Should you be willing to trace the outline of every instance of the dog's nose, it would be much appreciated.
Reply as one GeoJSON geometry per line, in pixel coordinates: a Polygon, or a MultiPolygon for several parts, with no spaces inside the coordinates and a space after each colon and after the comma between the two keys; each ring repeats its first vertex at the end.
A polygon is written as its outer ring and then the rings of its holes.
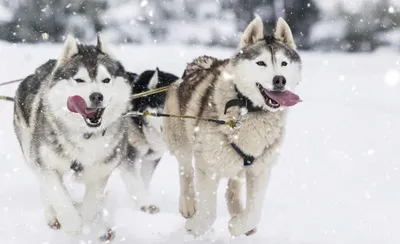
{"type": "Polygon", "coordinates": [[[273,79],[273,86],[274,90],[283,90],[284,86],[285,88],[286,80],[284,76],[275,76],[273,79]]]}
{"type": "Polygon", "coordinates": [[[95,92],[93,93],[92,93],[89,97],[92,104],[92,105],[96,106],[100,105],[103,101],[103,95],[101,93],[95,92]]]}

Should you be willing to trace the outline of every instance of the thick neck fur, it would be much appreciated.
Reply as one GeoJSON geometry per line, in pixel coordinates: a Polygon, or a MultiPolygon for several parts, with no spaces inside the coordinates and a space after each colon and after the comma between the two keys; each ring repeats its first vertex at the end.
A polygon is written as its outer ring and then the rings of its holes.
{"type": "MultiPolygon", "coordinates": [[[[262,154],[264,150],[279,141],[284,131],[284,127],[286,120],[286,110],[273,112],[261,110],[256,111],[250,111],[242,117],[241,121],[242,123],[241,127],[237,129],[232,129],[227,126],[220,127],[220,130],[227,135],[231,142],[233,142],[249,154],[257,157],[262,154]]],[[[230,107],[225,116],[224,111],[225,104],[230,100],[237,98],[236,83],[239,82],[233,74],[233,66],[231,61],[227,65],[220,67],[221,74],[215,84],[216,84],[215,90],[218,95],[213,96],[214,101],[219,119],[227,120],[238,119],[240,114],[240,107],[230,107]]]]}

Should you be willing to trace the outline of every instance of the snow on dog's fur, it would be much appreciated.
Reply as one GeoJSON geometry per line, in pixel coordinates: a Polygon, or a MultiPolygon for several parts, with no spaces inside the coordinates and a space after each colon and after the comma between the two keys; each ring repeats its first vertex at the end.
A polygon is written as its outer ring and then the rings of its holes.
{"type": "Polygon", "coordinates": [[[301,72],[301,62],[295,46],[290,28],[282,18],[278,20],[276,30],[273,36],[264,37],[262,20],[257,17],[247,27],[242,37],[239,47],[239,53],[231,59],[221,60],[205,56],[198,58],[188,65],[183,78],[169,89],[165,109],[165,113],[188,115],[225,120],[235,120],[241,117],[242,126],[235,128],[197,120],[188,120],[173,118],[164,118],[164,135],[170,151],[174,154],[179,163],[180,177],[180,213],[187,218],[186,229],[196,236],[203,234],[212,226],[216,218],[217,188],[221,178],[229,177],[226,199],[231,218],[229,225],[230,233],[234,236],[252,233],[256,228],[260,220],[264,198],[273,164],[277,159],[280,146],[284,137],[287,106],[291,106],[300,101],[299,97],[293,93],[300,80],[301,72]],[[245,207],[241,204],[240,194],[245,177],[247,193],[245,207]],[[194,155],[194,168],[191,162],[194,155]]]}
{"type": "Polygon", "coordinates": [[[45,216],[49,226],[70,233],[81,233],[83,225],[91,226],[94,220],[98,220],[95,230],[100,231],[103,239],[110,239],[114,235],[109,231],[111,226],[96,216],[101,212],[104,193],[104,189],[113,170],[119,168],[130,195],[139,202],[139,206],[143,211],[156,212],[158,208],[148,203],[147,186],[155,166],[151,167],[144,181],[139,162],[151,149],[143,134],[131,118],[122,116],[132,108],[132,83],[135,76],[126,71],[120,62],[116,60],[99,36],[97,46],[77,44],[73,36],[68,36],[61,57],[57,60],[51,60],[37,69],[35,74],[28,76],[20,85],[16,92],[14,114],[14,127],[26,161],[36,174],[40,184],[45,216]],[[80,210],[75,206],[63,183],[62,177],[73,170],[77,179],[84,183],[86,188],[84,197],[80,210]]]}

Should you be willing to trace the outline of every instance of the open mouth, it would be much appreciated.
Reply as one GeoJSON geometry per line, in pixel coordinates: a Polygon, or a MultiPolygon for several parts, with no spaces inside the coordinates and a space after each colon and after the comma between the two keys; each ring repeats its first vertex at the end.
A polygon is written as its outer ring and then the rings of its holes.
{"type": "Polygon", "coordinates": [[[81,114],[85,122],[88,127],[99,127],[101,124],[102,120],[102,116],[105,110],[105,108],[87,108],[85,100],[80,96],[76,95],[68,98],[67,103],[67,107],[71,112],[81,114]]]}
{"type": "Polygon", "coordinates": [[[86,108],[86,112],[87,111],[90,113],[83,115],[82,115],[87,126],[92,127],[97,127],[101,125],[102,120],[102,116],[105,110],[105,108],[99,108],[95,109],[91,108],[86,108]]]}
{"type": "Polygon", "coordinates": [[[275,108],[279,108],[280,106],[280,104],[278,103],[270,97],[269,97],[267,93],[267,89],[264,88],[261,84],[257,83],[257,87],[260,91],[260,92],[264,98],[266,104],[270,107],[275,108]]]}
{"type": "Polygon", "coordinates": [[[280,107],[281,105],[284,106],[288,106],[286,107],[292,106],[302,101],[299,96],[287,90],[281,91],[271,91],[267,89],[264,88],[261,84],[257,83],[256,84],[256,85],[262,95],[264,99],[266,104],[270,107],[275,109],[280,107]]]}

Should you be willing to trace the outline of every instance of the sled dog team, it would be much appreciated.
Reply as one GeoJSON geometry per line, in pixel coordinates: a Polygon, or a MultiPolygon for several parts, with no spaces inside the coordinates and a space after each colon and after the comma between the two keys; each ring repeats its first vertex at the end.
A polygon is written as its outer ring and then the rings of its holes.
{"type": "Polygon", "coordinates": [[[228,227],[232,236],[248,235],[254,233],[260,221],[264,199],[270,175],[284,137],[287,108],[301,101],[294,92],[301,79],[301,61],[288,24],[280,17],[273,35],[265,36],[262,20],[257,16],[245,30],[238,46],[239,51],[231,58],[223,60],[207,56],[198,57],[188,64],[181,78],[158,69],[146,71],[139,75],[127,71],[99,36],[96,46],[78,44],[73,37],[68,36],[59,59],[48,61],[23,80],[16,92],[14,112],[14,127],[26,162],[35,173],[40,184],[41,196],[46,222],[52,228],[75,234],[81,233],[84,226],[89,226],[103,241],[110,241],[115,235],[114,229],[101,216],[105,187],[112,172],[118,168],[128,192],[143,212],[157,213],[160,209],[152,203],[148,188],[152,175],[164,153],[168,151],[174,155],[179,165],[180,190],[179,211],[187,219],[186,230],[195,236],[200,236],[211,228],[216,218],[217,190],[221,178],[229,178],[225,199],[231,217],[228,227]],[[74,204],[63,182],[63,176],[72,171],[75,179],[85,185],[85,193],[81,205],[74,204]],[[168,86],[168,91],[133,99],[133,95],[168,86]],[[141,112],[147,115],[161,113],[183,117],[128,116],[130,112],[141,112]],[[221,121],[237,121],[233,126],[205,121],[200,118],[209,118],[221,121]],[[242,187],[246,186],[245,205],[242,204],[242,187]]]}

